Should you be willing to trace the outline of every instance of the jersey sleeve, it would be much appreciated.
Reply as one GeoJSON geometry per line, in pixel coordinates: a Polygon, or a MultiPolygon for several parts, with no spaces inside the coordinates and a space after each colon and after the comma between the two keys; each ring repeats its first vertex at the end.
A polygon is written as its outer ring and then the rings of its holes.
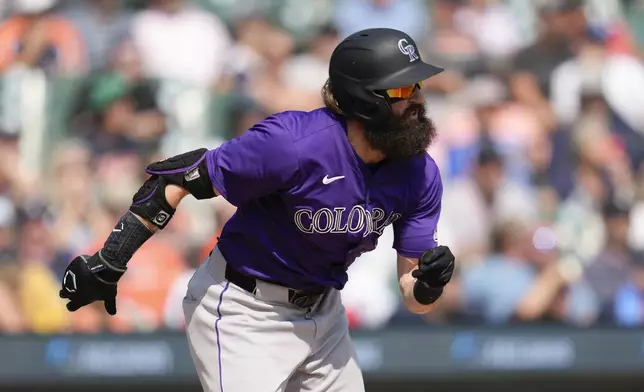
{"type": "Polygon", "coordinates": [[[419,258],[426,250],[438,246],[437,227],[441,211],[441,203],[443,192],[442,180],[438,168],[433,160],[426,170],[422,185],[420,189],[421,194],[419,202],[411,213],[407,214],[400,220],[394,223],[394,239],[393,248],[397,251],[399,255],[412,258],[419,258]]]}
{"type": "Polygon", "coordinates": [[[207,162],[211,183],[227,201],[236,206],[242,205],[252,200],[266,196],[283,188],[296,174],[299,168],[299,162],[294,141],[289,130],[285,126],[277,114],[268,117],[251,128],[241,136],[227,142],[215,149],[207,152],[207,162]]]}

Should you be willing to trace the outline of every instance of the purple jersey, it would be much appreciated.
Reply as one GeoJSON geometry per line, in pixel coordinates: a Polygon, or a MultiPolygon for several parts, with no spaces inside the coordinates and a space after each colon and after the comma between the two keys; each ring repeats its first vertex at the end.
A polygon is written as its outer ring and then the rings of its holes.
{"type": "Polygon", "coordinates": [[[226,260],[237,270],[260,279],[302,290],[330,286],[341,290],[347,281],[347,268],[360,254],[373,250],[384,228],[390,224],[394,225],[394,248],[402,255],[416,258],[429,248],[436,247],[435,232],[441,208],[442,184],[437,165],[428,154],[402,162],[387,163],[373,171],[357,157],[346,135],[346,123],[324,108],[309,112],[289,111],[270,116],[240,136],[207,153],[207,161],[212,183],[230,203],[238,207],[237,211],[224,227],[218,245],[226,260]]]}

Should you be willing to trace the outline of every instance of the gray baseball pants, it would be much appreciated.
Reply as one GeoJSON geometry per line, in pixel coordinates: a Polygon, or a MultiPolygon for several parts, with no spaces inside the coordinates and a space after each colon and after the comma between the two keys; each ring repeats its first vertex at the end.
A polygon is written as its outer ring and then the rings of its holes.
{"type": "Polygon", "coordinates": [[[258,281],[255,295],[225,280],[226,261],[216,247],[211,255],[198,269],[190,281],[183,303],[189,347],[203,390],[209,392],[364,392],[364,386],[361,371],[356,361],[355,351],[348,332],[348,323],[339,290],[332,290],[314,311],[298,308],[288,302],[288,292],[286,288],[258,281]]]}

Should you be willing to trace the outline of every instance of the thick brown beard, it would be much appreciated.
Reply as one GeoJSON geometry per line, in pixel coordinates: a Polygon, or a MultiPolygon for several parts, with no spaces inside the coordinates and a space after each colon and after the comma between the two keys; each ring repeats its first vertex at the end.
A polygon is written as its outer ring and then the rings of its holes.
{"type": "Polygon", "coordinates": [[[383,153],[388,160],[396,160],[407,159],[422,154],[424,154],[436,136],[436,129],[432,120],[427,117],[425,107],[419,104],[411,104],[400,117],[393,116],[386,123],[380,124],[371,124],[365,126],[365,136],[373,148],[383,153]],[[412,116],[413,110],[417,110],[417,116],[412,116]]]}

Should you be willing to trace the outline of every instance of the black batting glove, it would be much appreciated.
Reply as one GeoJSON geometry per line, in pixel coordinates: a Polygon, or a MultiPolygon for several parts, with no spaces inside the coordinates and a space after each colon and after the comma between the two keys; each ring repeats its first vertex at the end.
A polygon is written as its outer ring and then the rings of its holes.
{"type": "Polygon", "coordinates": [[[117,312],[116,307],[117,281],[125,271],[125,268],[118,267],[102,258],[99,251],[92,256],[82,255],[75,258],[69,265],[65,271],[62,283],[62,287],[59,293],[60,298],[71,300],[66,305],[67,309],[72,313],[82,307],[97,301],[103,301],[107,313],[114,316],[117,312]]]}
{"type": "Polygon", "coordinates": [[[430,249],[423,253],[419,259],[418,268],[412,272],[412,276],[421,282],[425,283],[429,286],[435,288],[443,288],[451,280],[455,265],[455,258],[450,249],[446,246],[438,246],[438,247],[430,249]]]}

